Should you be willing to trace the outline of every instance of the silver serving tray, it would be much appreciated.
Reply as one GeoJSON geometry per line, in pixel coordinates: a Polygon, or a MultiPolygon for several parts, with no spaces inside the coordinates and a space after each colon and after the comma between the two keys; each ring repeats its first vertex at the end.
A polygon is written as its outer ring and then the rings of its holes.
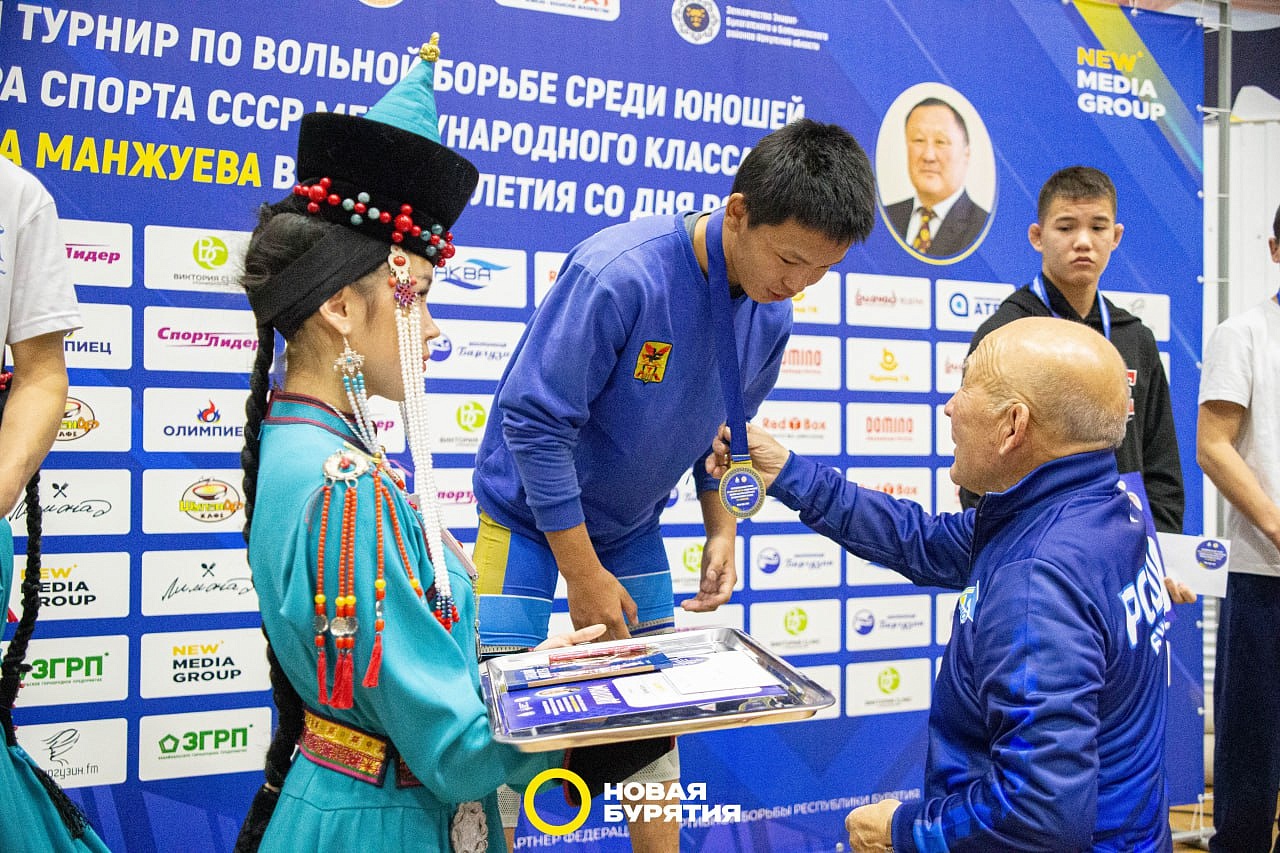
{"type": "MultiPolygon", "coordinates": [[[[743,652],[781,684],[785,692],[781,695],[702,700],[691,697],[687,704],[667,708],[634,710],[608,717],[554,722],[525,729],[504,718],[502,697],[508,693],[508,674],[546,661],[548,652],[528,652],[492,658],[481,667],[481,681],[494,739],[528,753],[689,733],[804,720],[836,702],[832,694],[740,630],[722,627],[678,631],[660,635],[573,647],[603,652],[642,643],[673,658],[736,650],[743,652]]],[[[620,674],[619,679],[637,676],[620,674]]]]}

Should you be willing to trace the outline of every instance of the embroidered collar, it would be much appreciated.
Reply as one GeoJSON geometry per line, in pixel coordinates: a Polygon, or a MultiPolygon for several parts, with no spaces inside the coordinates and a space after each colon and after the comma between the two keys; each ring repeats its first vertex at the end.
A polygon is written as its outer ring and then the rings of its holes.
{"type": "Polygon", "coordinates": [[[350,423],[328,404],[311,396],[278,390],[272,392],[264,424],[305,424],[318,427],[327,431],[372,455],[377,448],[368,448],[355,432],[350,423]]]}

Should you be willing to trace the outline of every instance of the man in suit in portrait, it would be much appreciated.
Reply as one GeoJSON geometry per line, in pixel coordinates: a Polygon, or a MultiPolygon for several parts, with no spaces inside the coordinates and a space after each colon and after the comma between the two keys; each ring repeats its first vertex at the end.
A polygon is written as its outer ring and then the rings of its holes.
{"type": "Polygon", "coordinates": [[[961,253],[976,241],[982,233],[989,213],[973,202],[964,187],[969,161],[969,137],[965,120],[957,110],[941,98],[929,97],[916,104],[907,115],[905,126],[908,172],[916,195],[887,207],[886,211],[890,224],[901,239],[916,252],[931,257],[948,257],[961,253]]]}

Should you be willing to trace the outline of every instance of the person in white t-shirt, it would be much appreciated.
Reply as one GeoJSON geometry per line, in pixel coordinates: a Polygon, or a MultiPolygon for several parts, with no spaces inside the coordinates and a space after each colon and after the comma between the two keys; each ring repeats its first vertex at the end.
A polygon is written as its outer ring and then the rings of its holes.
{"type": "Polygon", "coordinates": [[[65,243],[60,234],[54,200],[34,176],[0,157],[0,335],[13,354],[14,380],[5,412],[19,412],[21,417],[5,417],[0,426],[0,511],[6,513],[16,504],[24,487],[52,446],[65,405],[68,381],[63,353],[64,334],[80,327],[80,314],[67,267],[65,243]]]}
{"type": "MultiPolygon", "coordinates": [[[[80,314],[66,262],[66,252],[53,199],[34,176],[0,156],[0,335],[11,351],[13,373],[0,379],[6,395],[0,420],[0,511],[7,515],[21,497],[53,443],[67,402],[68,379],[63,352],[64,335],[80,326],[80,314]]],[[[107,849],[76,807],[16,741],[12,712],[21,678],[21,665],[39,606],[39,527],[29,523],[39,518],[37,489],[27,492],[28,541],[26,570],[20,578],[14,578],[12,532],[7,519],[0,516],[0,603],[8,602],[11,583],[22,582],[22,615],[7,651],[0,680],[0,724],[7,742],[0,756],[0,813],[10,830],[5,833],[3,848],[18,853],[106,853],[107,849]]]]}
{"type": "MultiPolygon", "coordinates": [[[[1222,601],[1218,631],[1215,688],[1214,818],[1216,833],[1210,842],[1211,852],[1280,850],[1280,842],[1271,847],[1280,780],[1280,671],[1280,492],[1280,307],[1279,294],[1224,321],[1212,334],[1205,352],[1199,397],[1196,459],[1229,504],[1225,534],[1232,540],[1227,595],[1222,601]]],[[[1277,208],[1269,247],[1271,259],[1280,264],[1280,212],[1277,208]]]]}

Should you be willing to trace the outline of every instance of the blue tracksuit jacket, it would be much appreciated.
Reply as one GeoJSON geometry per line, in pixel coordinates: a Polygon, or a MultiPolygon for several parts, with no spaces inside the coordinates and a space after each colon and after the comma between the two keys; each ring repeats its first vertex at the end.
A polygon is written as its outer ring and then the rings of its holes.
{"type": "Polygon", "coordinates": [[[1169,606],[1161,563],[1149,557],[1145,521],[1121,486],[1113,452],[1095,450],[1045,463],[1007,491],[985,495],[975,510],[931,517],[916,505],[847,483],[839,473],[793,454],[769,492],[800,513],[804,522],[858,555],[898,571],[917,583],[963,590],[933,696],[923,801],[904,804],[895,813],[892,830],[894,851],[1170,851],[1164,764],[1167,650],[1163,647],[1169,606]]]}
{"type": "MultiPolygon", "coordinates": [[[[553,287],[530,320],[497,389],[491,416],[477,454],[474,484],[478,505],[498,522],[538,541],[542,531],[566,530],[584,521],[596,546],[618,545],[657,530],[659,514],[684,473],[693,465],[700,492],[717,488],[700,465],[725,414],[707,280],[699,267],[681,214],[641,219],[607,228],[578,245],[568,256],[553,287]]],[[[740,295],[731,306],[748,420],[752,418],[778,378],[792,322],[791,301],[763,304],[740,295]]]]}

